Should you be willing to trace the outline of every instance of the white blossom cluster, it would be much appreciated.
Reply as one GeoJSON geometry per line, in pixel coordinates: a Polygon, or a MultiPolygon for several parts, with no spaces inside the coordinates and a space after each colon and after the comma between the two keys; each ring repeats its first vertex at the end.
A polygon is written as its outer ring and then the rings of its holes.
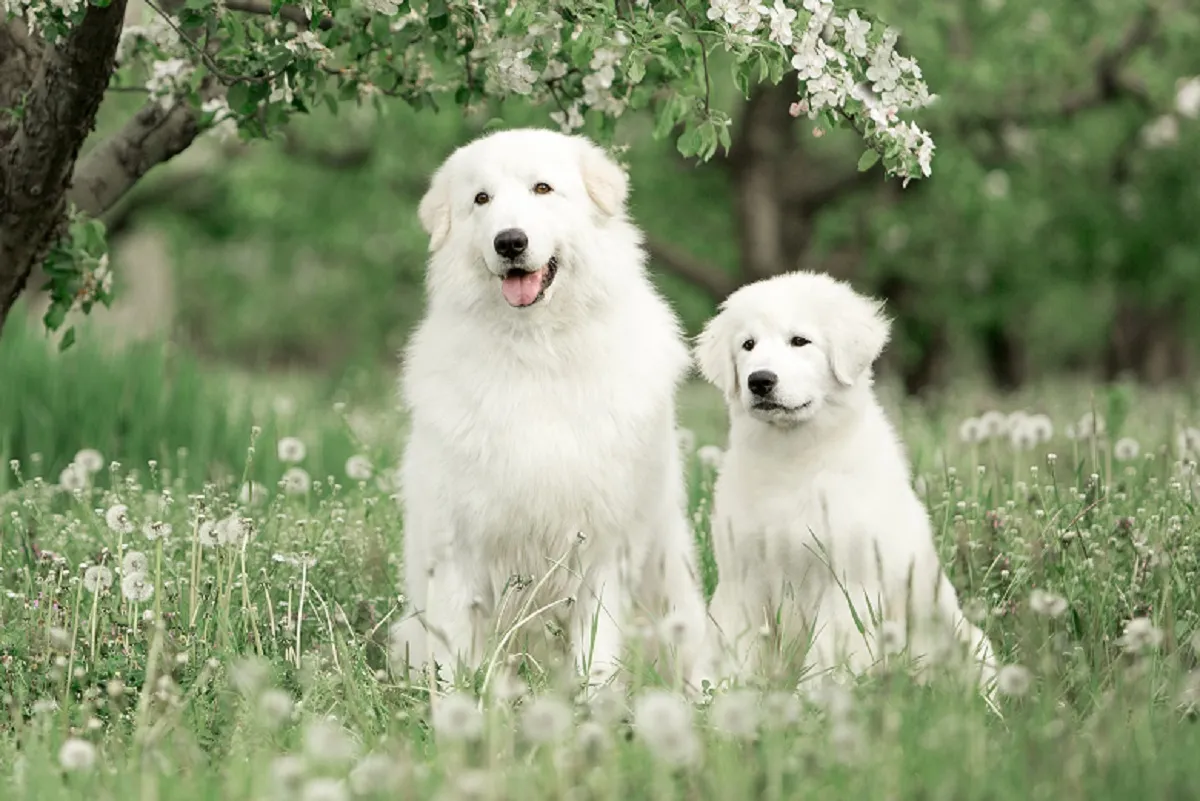
{"type": "Polygon", "coordinates": [[[0,24],[11,17],[25,22],[30,33],[42,35],[53,41],[55,29],[60,29],[64,20],[69,20],[83,8],[84,0],[46,0],[40,3],[33,0],[0,0],[0,6],[4,13],[0,15],[0,24]]]}
{"type": "Polygon", "coordinates": [[[844,17],[836,13],[832,0],[802,0],[808,18],[797,35],[794,24],[799,13],[778,0],[770,8],[755,0],[710,0],[709,19],[727,26],[731,35],[727,41],[734,43],[765,34],[768,41],[792,50],[791,64],[803,84],[805,97],[791,108],[793,115],[806,114],[811,118],[826,110],[842,113],[859,123],[868,141],[888,152],[898,149],[902,155],[895,171],[907,180],[919,172],[928,177],[935,146],[929,134],[911,122],[900,121],[897,114],[925,106],[933,100],[916,62],[895,52],[899,33],[890,28],[883,29],[873,44],[871,23],[852,10],[844,17]]]}

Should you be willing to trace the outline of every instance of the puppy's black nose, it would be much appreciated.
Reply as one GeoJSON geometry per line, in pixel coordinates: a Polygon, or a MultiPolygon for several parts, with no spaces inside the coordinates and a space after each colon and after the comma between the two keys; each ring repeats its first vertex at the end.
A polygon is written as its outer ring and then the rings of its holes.
{"type": "Polygon", "coordinates": [[[776,374],[768,370],[758,370],[753,372],[748,376],[747,383],[750,390],[753,394],[759,397],[765,397],[770,394],[775,387],[778,379],[776,374]]]}
{"type": "Polygon", "coordinates": [[[523,253],[528,245],[528,237],[522,229],[511,228],[500,231],[494,238],[494,249],[501,256],[508,259],[514,259],[523,253]]]}

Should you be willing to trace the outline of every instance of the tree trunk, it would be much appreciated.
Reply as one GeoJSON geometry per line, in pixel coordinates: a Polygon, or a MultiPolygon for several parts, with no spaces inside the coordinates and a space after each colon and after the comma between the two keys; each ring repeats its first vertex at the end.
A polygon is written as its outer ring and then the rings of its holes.
{"type": "Polygon", "coordinates": [[[114,0],[105,6],[89,5],[81,21],[52,48],[39,44],[18,21],[0,25],[0,102],[7,108],[20,107],[21,113],[0,127],[0,332],[9,312],[26,285],[33,266],[43,258],[65,223],[66,196],[82,142],[94,128],[96,114],[110,79],[127,0],[114,0]]]}
{"type": "Polygon", "coordinates": [[[1182,318],[1182,310],[1175,308],[1151,309],[1127,299],[1119,303],[1105,352],[1105,375],[1108,380],[1114,381],[1128,375],[1142,382],[1154,385],[1185,379],[1190,373],[1190,363],[1187,344],[1179,333],[1176,321],[1182,318]]]}
{"type": "Polygon", "coordinates": [[[1018,389],[1025,381],[1027,376],[1027,367],[1024,343],[1008,327],[999,322],[994,322],[985,328],[982,337],[982,342],[990,377],[997,388],[1005,393],[1018,389]]]}

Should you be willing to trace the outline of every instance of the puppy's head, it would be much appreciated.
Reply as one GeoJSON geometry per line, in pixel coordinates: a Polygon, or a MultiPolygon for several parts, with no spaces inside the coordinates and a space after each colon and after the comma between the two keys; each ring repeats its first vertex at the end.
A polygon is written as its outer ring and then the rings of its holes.
{"type": "Polygon", "coordinates": [[[478,302],[497,304],[521,312],[550,303],[563,282],[569,282],[572,254],[593,244],[588,240],[612,218],[623,218],[628,188],[626,175],[600,148],[585,138],[539,129],[516,129],[490,134],[456,150],[436,172],[419,208],[419,218],[431,241],[431,286],[450,281],[458,293],[468,292],[478,302]]]}
{"type": "Polygon", "coordinates": [[[879,302],[858,294],[847,284],[818,273],[796,272],[746,285],[729,296],[696,340],[695,356],[703,376],[724,392],[731,410],[771,424],[790,426],[806,423],[854,387],[871,381],[871,367],[887,343],[890,325],[879,302]]]}

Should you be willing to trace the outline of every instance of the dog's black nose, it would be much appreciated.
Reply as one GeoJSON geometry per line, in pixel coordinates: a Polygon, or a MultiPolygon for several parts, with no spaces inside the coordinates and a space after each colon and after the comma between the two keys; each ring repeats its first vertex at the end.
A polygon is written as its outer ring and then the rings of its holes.
{"type": "Polygon", "coordinates": [[[753,394],[759,397],[765,397],[770,394],[776,385],[778,379],[776,374],[768,370],[758,370],[753,372],[748,376],[747,383],[750,390],[753,394]]]}
{"type": "Polygon", "coordinates": [[[511,228],[500,231],[494,238],[494,249],[501,256],[508,259],[514,259],[523,253],[528,245],[528,237],[522,229],[511,228]]]}

